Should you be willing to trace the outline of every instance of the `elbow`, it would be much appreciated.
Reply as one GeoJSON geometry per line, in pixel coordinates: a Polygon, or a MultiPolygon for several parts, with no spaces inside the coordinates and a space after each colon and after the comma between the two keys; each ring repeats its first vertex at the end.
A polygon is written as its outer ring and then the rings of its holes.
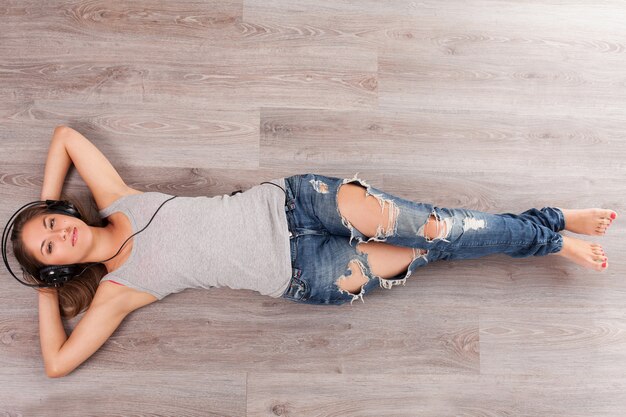
{"type": "Polygon", "coordinates": [[[67,375],[62,373],[46,372],[47,377],[50,378],[60,378],[65,376],[67,375]]]}
{"type": "Polygon", "coordinates": [[[56,126],[54,131],[54,135],[57,135],[66,134],[72,130],[70,127],[63,125],[59,125],[57,126],[56,126]]]}
{"type": "Polygon", "coordinates": [[[71,136],[76,133],[76,130],[75,130],[68,126],[64,125],[59,125],[55,127],[52,137],[57,137],[64,137],[63,138],[71,136]]]}
{"type": "Polygon", "coordinates": [[[60,378],[67,375],[67,373],[66,372],[62,372],[59,370],[53,367],[48,367],[48,365],[45,369],[46,375],[49,378],[60,378]]]}

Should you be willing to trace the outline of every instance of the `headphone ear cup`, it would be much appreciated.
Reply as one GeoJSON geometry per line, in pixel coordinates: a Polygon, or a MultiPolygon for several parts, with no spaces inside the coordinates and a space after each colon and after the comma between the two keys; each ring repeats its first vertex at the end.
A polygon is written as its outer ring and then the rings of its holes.
{"type": "Polygon", "coordinates": [[[69,281],[77,275],[78,271],[78,266],[73,264],[71,265],[59,265],[47,266],[39,270],[40,280],[48,284],[52,284],[56,286],[61,286],[69,281]]]}
{"type": "Polygon", "coordinates": [[[53,212],[66,215],[75,217],[81,220],[81,216],[75,206],[71,202],[64,200],[46,200],[46,204],[48,209],[53,212]]]}

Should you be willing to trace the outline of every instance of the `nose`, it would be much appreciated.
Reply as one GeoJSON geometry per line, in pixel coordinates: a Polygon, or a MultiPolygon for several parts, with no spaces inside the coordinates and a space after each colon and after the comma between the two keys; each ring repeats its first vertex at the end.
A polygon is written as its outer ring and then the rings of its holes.
{"type": "Polygon", "coordinates": [[[69,228],[65,228],[63,229],[59,229],[58,234],[59,235],[61,240],[64,241],[65,241],[70,234],[69,228]]]}

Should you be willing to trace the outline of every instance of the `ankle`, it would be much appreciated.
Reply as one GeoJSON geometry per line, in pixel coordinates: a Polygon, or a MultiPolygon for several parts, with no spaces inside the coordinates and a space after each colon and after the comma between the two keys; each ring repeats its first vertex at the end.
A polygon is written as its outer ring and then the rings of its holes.
{"type": "Polygon", "coordinates": [[[562,256],[567,256],[567,255],[569,252],[570,244],[569,239],[567,236],[563,236],[563,240],[561,249],[557,252],[554,253],[554,254],[562,256]]]}

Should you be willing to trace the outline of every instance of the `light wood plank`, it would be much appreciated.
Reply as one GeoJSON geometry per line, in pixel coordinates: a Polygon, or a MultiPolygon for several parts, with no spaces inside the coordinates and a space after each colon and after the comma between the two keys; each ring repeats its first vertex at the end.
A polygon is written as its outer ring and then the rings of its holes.
{"type": "MultiPolygon", "coordinates": [[[[568,208],[605,207],[625,214],[626,102],[626,6],[620,1],[414,1],[260,0],[153,2],[5,0],[0,7],[0,217],[6,220],[21,205],[39,198],[48,143],[54,127],[65,123],[91,138],[133,188],[187,196],[228,194],[274,178],[310,172],[343,178],[358,176],[381,190],[409,200],[500,213],[552,206],[568,208]]],[[[418,415],[622,416],[626,407],[625,286],[624,229],[619,218],[603,238],[561,233],[602,244],[611,262],[606,274],[594,273],[557,256],[519,260],[499,255],[464,261],[436,262],[413,273],[405,286],[373,291],[361,302],[339,307],[301,305],[242,289],[186,290],[132,313],[98,352],[67,377],[56,381],[45,377],[39,343],[36,293],[16,283],[6,270],[0,274],[0,384],[0,414],[49,416],[120,415],[234,416],[295,415],[413,416],[418,415]]],[[[86,201],[89,191],[75,170],[70,171],[63,191],[86,201]]],[[[69,333],[80,316],[64,323],[69,333]]]]}

